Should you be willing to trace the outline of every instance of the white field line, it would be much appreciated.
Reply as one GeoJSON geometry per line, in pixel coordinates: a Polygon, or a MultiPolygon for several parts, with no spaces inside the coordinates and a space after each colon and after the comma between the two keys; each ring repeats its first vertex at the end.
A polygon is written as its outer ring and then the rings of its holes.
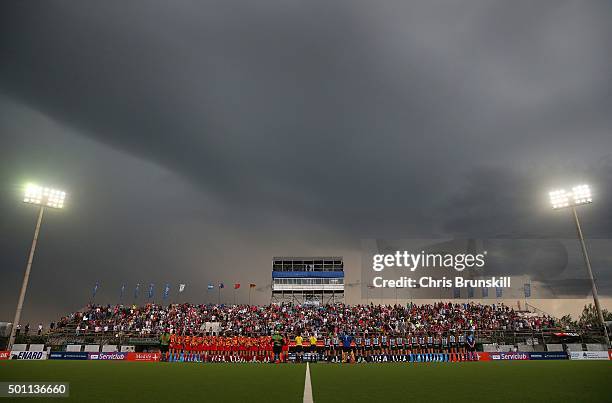
{"type": "Polygon", "coordinates": [[[310,375],[309,365],[307,362],[305,380],[303,399],[303,403],[313,403],[312,389],[310,375]]]}

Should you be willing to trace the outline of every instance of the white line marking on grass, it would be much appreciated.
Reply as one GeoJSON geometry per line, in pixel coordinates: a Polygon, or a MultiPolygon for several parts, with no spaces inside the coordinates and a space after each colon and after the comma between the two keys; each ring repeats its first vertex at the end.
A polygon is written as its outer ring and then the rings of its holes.
{"type": "Polygon", "coordinates": [[[305,379],[304,392],[303,399],[303,403],[313,403],[313,399],[311,382],[310,375],[309,367],[309,363],[307,362],[305,379]]]}

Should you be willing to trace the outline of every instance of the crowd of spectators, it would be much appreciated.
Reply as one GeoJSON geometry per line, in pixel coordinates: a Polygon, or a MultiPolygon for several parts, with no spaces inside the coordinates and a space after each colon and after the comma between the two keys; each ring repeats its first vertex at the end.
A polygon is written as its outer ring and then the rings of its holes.
{"type": "Polygon", "coordinates": [[[346,333],[351,334],[447,334],[451,332],[494,331],[501,330],[516,331],[529,330],[536,331],[560,328],[554,318],[548,316],[526,315],[502,304],[492,304],[439,302],[434,304],[380,305],[355,305],[337,304],[317,306],[313,305],[275,304],[260,306],[251,305],[183,304],[172,304],[164,306],[158,304],[134,305],[90,305],[79,311],[62,318],[57,322],[55,331],[73,331],[77,333],[109,332],[156,337],[163,331],[180,334],[204,334],[213,332],[223,335],[242,335],[249,336],[268,335],[280,327],[286,335],[307,334],[316,334],[320,335],[346,333]]]}

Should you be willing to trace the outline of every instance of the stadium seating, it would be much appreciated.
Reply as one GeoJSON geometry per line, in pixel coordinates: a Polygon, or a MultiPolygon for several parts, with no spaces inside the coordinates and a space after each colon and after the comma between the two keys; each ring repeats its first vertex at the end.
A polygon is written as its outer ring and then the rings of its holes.
{"type": "Polygon", "coordinates": [[[590,343],[586,344],[587,351],[605,351],[608,349],[606,345],[604,344],[593,343],[590,343]]]}
{"type": "Polygon", "coordinates": [[[207,322],[199,328],[202,331],[207,332],[212,335],[216,335],[219,334],[220,327],[221,327],[219,322],[207,322]]]}
{"type": "Polygon", "coordinates": [[[481,332],[483,342],[500,342],[494,336],[494,332],[524,332],[527,338],[533,338],[533,333],[557,327],[554,319],[548,316],[526,315],[501,304],[491,304],[438,302],[433,304],[383,305],[347,305],[339,303],[319,307],[314,306],[287,304],[274,304],[263,306],[200,304],[173,304],[166,306],[155,304],[125,306],[121,305],[110,306],[89,305],[81,312],[76,312],[58,320],[54,334],[93,335],[97,338],[106,337],[108,343],[119,332],[130,337],[146,337],[155,338],[164,330],[183,333],[238,334],[253,336],[270,334],[273,329],[279,326],[289,331],[296,330],[323,335],[339,331],[354,333],[394,333],[405,334],[424,333],[441,334],[481,332]]]}

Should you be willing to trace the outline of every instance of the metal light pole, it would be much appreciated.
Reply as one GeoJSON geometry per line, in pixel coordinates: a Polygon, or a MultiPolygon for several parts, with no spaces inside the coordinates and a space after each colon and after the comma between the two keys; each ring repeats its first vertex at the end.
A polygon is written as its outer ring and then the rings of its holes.
{"type": "Polygon", "coordinates": [[[15,314],[11,328],[11,331],[7,348],[10,352],[15,341],[16,331],[18,325],[20,321],[23,304],[28,285],[31,268],[40,230],[45,207],[59,209],[63,208],[65,196],[65,192],[54,189],[46,188],[31,184],[26,186],[23,202],[36,205],[40,207],[31,248],[29,254],[15,314]]]}
{"type": "Polygon", "coordinates": [[[575,221],[578,237],[579,238],[586,268],[588,273],[591,284],[594,302],[601,326],[603,326],[605,337],[609,346],[610,341],[608,331],[599,302],[598,293],[592,270],[590,260],[587,251],[576,208],[572,206],[572,210],[575,221]]]}
{"type": "Polygon", "coordinates": [[[605,339],[608,346],[610,345],[610,340],[608,330],[605,323],[598,296],[597,289],[592,270],[583,234],[577,213],[576,206],[592,203],[592,197],[590,189],[588,185],[580,185],[573,188],[571,192],[566,192],[564,189],[550,192],[550,198],[553,209],[557,209],[571,207],[584,260],[587,271],[591,284],[593,297],[600,324],[603,328],[605,339]]]}

